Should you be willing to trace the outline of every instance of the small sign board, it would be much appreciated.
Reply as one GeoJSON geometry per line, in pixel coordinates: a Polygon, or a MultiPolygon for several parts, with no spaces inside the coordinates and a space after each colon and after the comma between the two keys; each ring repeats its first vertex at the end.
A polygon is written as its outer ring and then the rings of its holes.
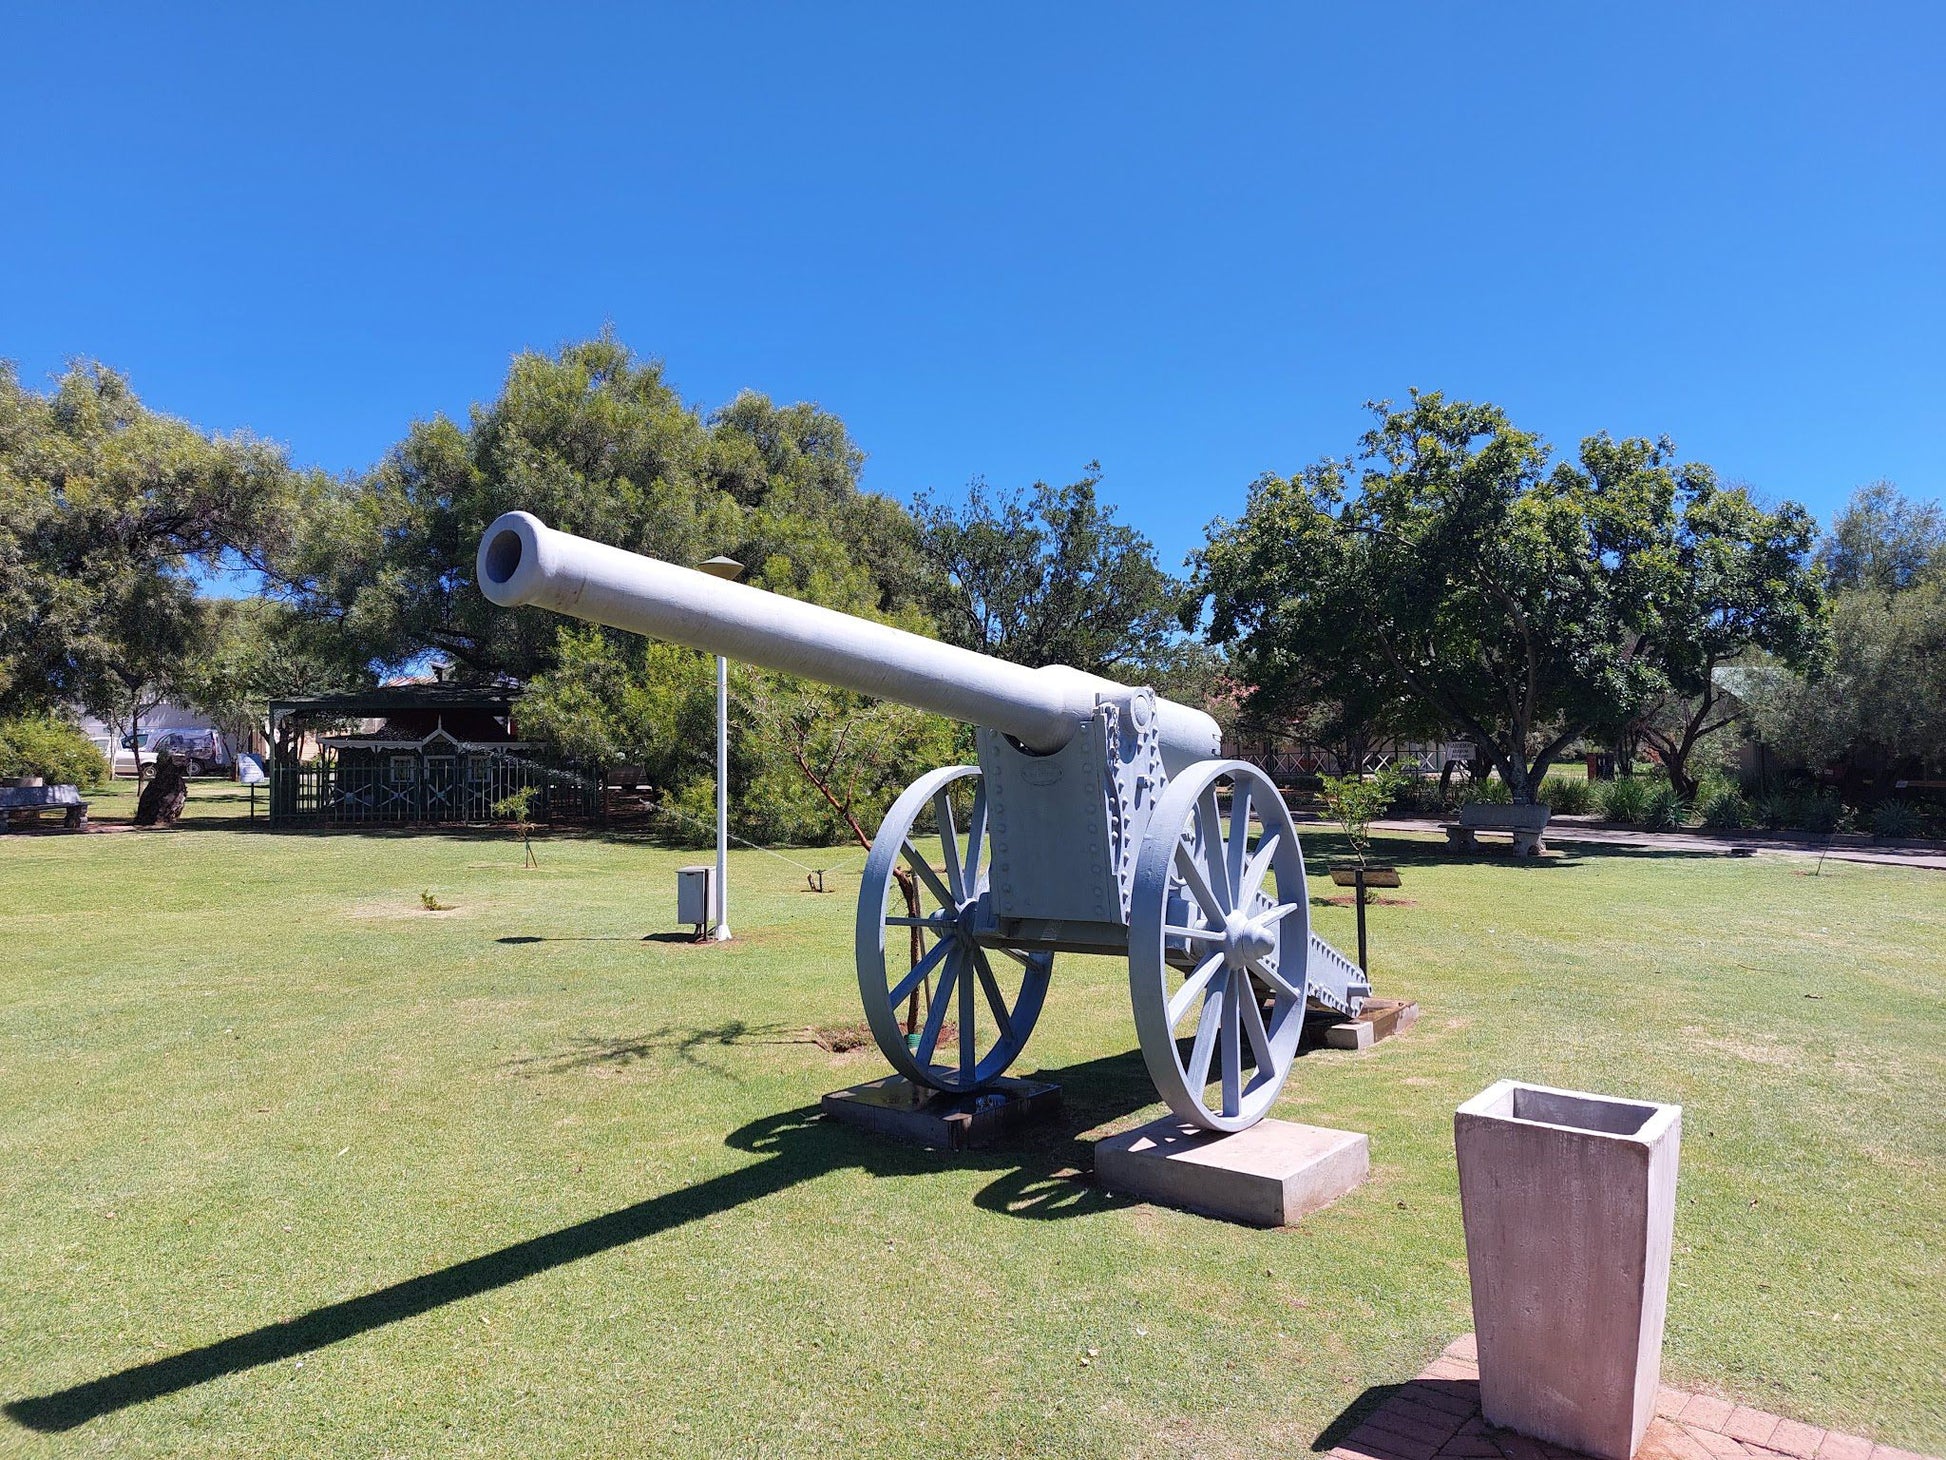
{"type": "MultiPolygon", "coordinates": [[[[1397,867],[1373,866],[1364,869],[1364,885],[1368,888],[1398,888],[1403,884],[1397,867]]],[[[1354,867],[1333,867],[1330,872],[1333,883],[1341,887],[1356,887],[1358,878],[1358,869],[1354,867]]]]}

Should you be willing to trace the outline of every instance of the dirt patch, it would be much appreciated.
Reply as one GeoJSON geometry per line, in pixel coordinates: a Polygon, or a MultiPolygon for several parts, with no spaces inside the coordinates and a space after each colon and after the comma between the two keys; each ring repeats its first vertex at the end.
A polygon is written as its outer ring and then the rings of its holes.
{"type": "Polygon", "coordinates": [[[874,1037],[868,1025],[858,1023],[846,1025],[814,1027],[808,1031],[811,1041],[829,1053],[845,1053],[873,1044],[874,1037]]]}
{"type": "Polygon", "coordinates": [[[1755,1040],[1730,1037],[1698,1037],[1704,1034],[1700,1029],[1684,1030],[1699,1046],[1745,1062],[1773,1066],[1791,1066],[1801,1062],[1800,1051],[1772,1040],[1755,1040]]]}
{"type": "Polygon", "coordinates": [[[406,896],[356,903],[345,909],[344,916],[359,921],[405,919],[435,922],[466,916],[470,909],[443,905],[436,910],[424,907],[417,892],[406,896]]]}
{"type": "MultiPolygon", "coordinates": [[[[842,1055],[858,1050],[875,1047],[875,1039],[868,1024],[861,1023],[814,1027],[806,1031],[809,1040],[828,1052],[842,1055]]],[[[943,1025],[938,1040],[937,1048],[942,1051],[957,1048],[957,1025],[949,1022],[943,1025]]]]}
{"type": "MultiPolygon", "coordinates": [[[[1339,907],[1353,907],[1356,903],[1355,894],[1342,896],[1316,897],[1311,899],[1312,904],[1339,907]]],[[[1416,900],[1378,896],[1368,899],[1367,906],[1417,907],[1416,900]]]]}

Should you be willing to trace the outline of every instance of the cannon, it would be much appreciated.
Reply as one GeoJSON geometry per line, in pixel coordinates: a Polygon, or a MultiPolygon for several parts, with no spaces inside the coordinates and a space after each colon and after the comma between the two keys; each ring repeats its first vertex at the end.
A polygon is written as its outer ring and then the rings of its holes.
{"type": "Polygon", "coordinates": [[[1219,727],[1206,713],[1064,665],[1028,668],[551,529],[526,512],[508,512],[489,525],[477,550],[477,584],[500,607],[535,606],[948,716],[975,727],[978,766],[945,766],[922,775],[891,806],[872,843],[864,870],[854,938],[858,980],[867,1020],[885,1059],[909,1081],[962,1094],[991,1086],[1018,1058],[1042,1011],[1057,953],[1125,956],[1139,1045],[1158,1092],[1179,1118],[1211,1131],[1242,1131],[1266,1115],[1294,1061],[1308,1005],[1354,1017],[1371,990],[1360,968],[1311,932],[1301,845],[1284,799],[1261,768],[1221,757],[1219,727]]]}

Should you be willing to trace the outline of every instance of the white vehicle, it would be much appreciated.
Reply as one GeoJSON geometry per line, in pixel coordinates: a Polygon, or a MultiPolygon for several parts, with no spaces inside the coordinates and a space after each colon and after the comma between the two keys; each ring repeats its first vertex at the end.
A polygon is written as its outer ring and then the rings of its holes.
{"type": "Polygon", "coordinates": [[[112,763],[115,776],[134,776],[144,780],[151,775],[158,755],[173,753],[184,758],[190,776],[231,771],[235,759],[220,731],[206,729],[166,729],[154,732],[142,731],[138,737],[124,736],[112,763]]]}

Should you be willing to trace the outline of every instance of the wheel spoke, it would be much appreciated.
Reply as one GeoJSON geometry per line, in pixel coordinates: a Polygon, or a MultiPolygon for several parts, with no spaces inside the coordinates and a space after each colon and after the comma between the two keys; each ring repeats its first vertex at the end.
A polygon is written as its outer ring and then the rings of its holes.
{"type": "Polygon", "coordinates": [[[980,984],[998,1027],[998,1039],[1007,1040],[1013,1036],[1012,1017],[984,949],[976,945],[970,950],[980,984]]]}
{"type": "Polygon", "coordinates": [[[1216,798],[1215,787],[1214,783],[1206,787],[1198,801],[1196,818],[1212,888],[1231,907],[1237,906],[1225,857],[1226,852],[1222,820],[1216,798]]]}
{"type": "Polygon", "coordinates": [[[1266,922],[1279,922],[1292,913],[1300,910],[1303,904],[1294,902],[1276,905],[1256,920],[1261,923],[1266,922]]]}
{"type": "Polygon", "coordinates": [[[1302,991],[1290,982],[1266,961],[1261,959],[1254,959],[1249,962],[1249,969],[1284,996],[1294,999],[1302,999],[1302,991]]]}
{"type": "Polygon", "coordinates": [[[895,1009],[915,992],[921,982],[939,963],[953,945],[951,939],[939,942],[919,959],[899,984],[890,991],[888,1001],[895,1009]]]}
{"type": "Polygon", "coordinates": [[[1188,845],[1178,842],[1175,853],[1175,864],[1183,881],[1212,924],[1220,926],[1225,922],[1228,909],[1221,904],[1194,852],[1188,845]]]}
{"type": "Polygon", "coordinates": [[[963,905],[968,899],[962,870],[957,828],[952,809],[950,789],[942,789],[933,799],[938,831],[943,850],[948,883],[952,889],[955,906],[963,905]]]}
{"type": "Polygon", "coordinates": [[[1279,833],[1269,832],[1236,881],[1238,907],[1247,911],[1262,886],[1281,838],[1279,833]]]}
{"type": "Polygon", "coordinates": [[[1241,1094],[1241,1052],[1240,1007],[1248,980],[1244,978],[1233,978],[1226,981],[1221,1008],[1221,1026],[1222,1064],[1221,1068],[1222,1112],[1226,1118],[1240,1114],[1241,1094]]]}
{"type": "Polygon", "coordinates": [[[908,840],[902,843],[902,851],[911,869],[932,891],[943,907],[957,910],[959,903],[950,890],[926,860],[917,851],[908,840]]]}
{"type": "Polygon", "coordinates": [[[951,920],[932,915],[916,917],[900,915],[896,916],[888,915],[883,920],[886,926],[917,927],[929,929],[939,929],[951,927],[951,920]]]}
{"type": "Polygon", "coordinates": [[[1241,1002],[1242,1025],[1252,1047],[1258,1068],[1258,1078],[1252,1082],[1253,1086],[1263,1078],[1275,1078],[1274,1059],[1255,988],[1245,980],[1245,995],[1241,1002]]]}
{"type": "Polygon", "coordinates": [[[1226,935],[1220,930],[1206,927],[1193,928],[1174,925],[1165,925],[1163,929],[1165,936],[1182,938],[1206,942],[1221,942],[1226,935]]]}
{"type": "Polygon", "coordinates": [[[1186,1072],[1190,1090],[1200,1098],[1200,1093],[1208,1083],[1209,1067],[1219,1031],[1223,989],[1227,981],[1228,969],[1220,967],[1213,976],[1206,992],[1200,1021],[1186,1072]]]}
{"type": "Polygon", "coordinates": [[[1251,801],[1251,783],[1245,779],[1233,782],[1226,868],[1236,907],[1248,908],[1249,895],[1244,877],[1244,868],[1249,849],[1248,830],[1251,801]]]}
{"type": "Polygon", "coordinates": [[[987,805],[984,778],[981,778],[975,790],[968,828],[966,853],[963,868],[963,878],[969,897],[976,897],[980,893],[987,828],[987,805]]]}
{"type": "Polygon", "coordinates": [[[1190,975],[1179,990],[1168,1002],[1167,1011],[1169,1026],[1172,1031],[1217,971],[1224,966],[1223,954],[1218,953],[1211,956],[1190,975]]]}
{"type": "MultiPolygon", "coordinates": [[[[933,993],[927,1017],[915,1055],[918,1063],[923,1067],[929,1065],[938,1042],[960,968],[960,959],[948,957],[940,981],[933,993]]],[[[946,943],[941,947],[952,948],[954,944],[946,943]]]]}
{"type": "Polygon", "coordinates": [[[958,983],[959,1001],[959,1072],[962,1083],[970,1085],[973,1081],[977,1062],[974,974],[976,965],[970,955],[975,951],[970,945],[962,954],[958,983]]]}

